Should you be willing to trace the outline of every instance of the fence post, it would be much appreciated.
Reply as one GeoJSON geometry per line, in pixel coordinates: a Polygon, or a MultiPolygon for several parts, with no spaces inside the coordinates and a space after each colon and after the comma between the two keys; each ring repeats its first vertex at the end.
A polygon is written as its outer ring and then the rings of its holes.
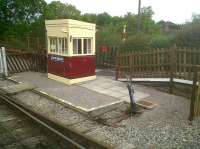
{"type": "Polygon", "coordinates": [[[197,86],[198,71],[198,70],[197,66],[193,66],[193,86],[191,98],[190,109],[189,120],[192,121],[194,117],[194,110],[196,98],[197,86]]]}
{"type": "MultiPolygon", "coordinates": [[[[45,28],[45,47],[46,51],[45,58],[45,64],[46,64],[45,68],[45,72],[48,72],[48,63],[47,65],[48,61],[48,49],[49,51],[48,46],[48,42],[47,31],[45,28]]],[[[95,49],[97,49],[96,47],[95,49]]],[[[95,51],[96,53],[96,50],[95,51]]]]}
{"type": "Polygon", "coordinates": [[[37,50],[38,52],[40,48],[40,44],[39,37],[36,37],[37,43],[37,50]]]}
{"type": "Polygon", "coordinates": [[[27,39],[27,47],[29,51],[30,45],[30,39],[28,34],[27,39]]]}
{"type": "Polygon", "coordinates": [[[176,61],[176,50],[177,48],[175,44],[169,51],[170,53],[170,87],[169,92],[172,93],[173,93],[173,91],[174,85],[173,80],[175,76],[176,70],[176,64],[177,66],[176,61]]]}
{"type": "Polygon", "coordinates": [[[2,53],[2,49],[0,47],[0,73],[3,73],[4,69],[3,71],[3,63],[2,58],[3,60],[2,53]]]}
{"type": "Polygon", "coordinates": [[[118,80],[119,70],[119,59],[118,55],[119,57],[119,52],[117,48],[116,54],[116,58],[115,61],[116,59],[115,64],[115,80],[118,80]]]}
{"type": "Polygon", "coordinates": [[[36,46],[37,49],[36,50],[35,61],[36,59],[36,71],[39,72],[40,70],[40,66],[41,68],[40,63],[40,56],[39,51],[40,47],[39,42],[39,37],[36,37],[37,48],[36,46]]]}
{"type": "Polygon", "coordinates": [[[5,47],[2,47],[1,50],[1,54],[0,52],[1,56],[1,59],[0,59],[2,67],[3,67],[2,70],[3,70],[3,74],[4,74],[6,78],[8,76],[7,63],[6,58],[6,54],[5,47]]]}
{"type": "Polygon", "coordinates": [[[128,53],[129,61],[129,69],[131,79],[132,77],[132,68],[133,70],[132,66],[133,68],[132,61],[133,61],[132,57],[132,53],[130,52],[128,53]]]}

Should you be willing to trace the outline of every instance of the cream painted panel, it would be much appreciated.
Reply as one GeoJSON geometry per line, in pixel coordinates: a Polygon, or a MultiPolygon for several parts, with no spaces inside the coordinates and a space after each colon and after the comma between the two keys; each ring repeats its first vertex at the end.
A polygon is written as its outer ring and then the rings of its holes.
{"type": "Polygon", "coordinates": [[[73,79],[69,79],[62,77],[52,74],[48,73],[48,78],[51,79],[64,83],[68,85],[70,85],[86,81],[95,80],[96,79],[96,75],[85,77],[73,79]]]}
{"type": "Polygon", "coordinates": [[[47,31],[47,36],[51,36],[62,37],[67,37],[68,36],[68,32],[69,32],[67,27],[59,26],[48,26],[46,27],[47,31]]]}
{"type": "Polygon", "coordinates": [[[84,26],[95,27],[96,25],[96,24],[85,22],[76,20],[68,19],[59,19],[55,20],[45,20],[45,24],[48,25],[58,25],[63,24],[72,26],[76,25],[77,26],[84,26]]]}
{"type": "MultiPolygon", "coordinates": [[[[86,37],[94,39],[93,40],[92,45],[93,47],[91,56],[95,54],[95,41],[96,25],[94,24],[80,21],[68,19],[62,19],[58,20],[47,20],[45,21],[47,32],[47,36],[64,37],[68,37],[68,42],[69,52],[68,56],[73,56],[72,43],[72,39],[70,42],[70,36],[71,36],[73,40],[73,37],[78,37],[82,38],[86,37]]],[[[48,48],[49,50],[49,46],[48,44],[48,48]]],[[[48,43],[49,45],[49,42],[48,43]]]]}
{"type": "Polygon", "coordinates": [[[77,28],[69,28],[70,35],[72,35],[74,37],[95,37],[95,31],[94,30],[90,30],[77,28]]]}

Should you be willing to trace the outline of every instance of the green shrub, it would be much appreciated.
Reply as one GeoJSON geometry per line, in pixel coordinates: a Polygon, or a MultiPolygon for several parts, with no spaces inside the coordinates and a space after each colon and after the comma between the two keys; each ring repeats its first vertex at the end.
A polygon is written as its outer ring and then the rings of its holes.
{"type": "Polygon", "coordinates": [[[121,44],[122,41],[121,36],[119,33],[114,32],[98,31],[96,34],[96,44],[99,45],[114,45],[121,44]]]}
{"type": "Polygon", "coordinates": [[[171,46],[174,42],[174,37],[172,36],[168,36],[170,35],[166,36],[168,35],[155,35],[151,37],[150,42],[150,47],[153,48],[166,48],[171,46]]]}
{"type": "Polygon", "coordinates": [[[142,50],[148,49],[150,48],[149,45],[149,35],[143,34],[134,34],[136,35],[131,35],[127,37],[126,41],[124,43],[124,47],[126,47],[128,49],[132,48],[132,50],[137,50],[135,49],[142,50]]]}
{"type": "Polygon", "coordinates": [[[193,23],[185,25],[181,31],[177,34],[176,39],[177,46],[188,47],[200,47],[200,23],[193,23]]]}

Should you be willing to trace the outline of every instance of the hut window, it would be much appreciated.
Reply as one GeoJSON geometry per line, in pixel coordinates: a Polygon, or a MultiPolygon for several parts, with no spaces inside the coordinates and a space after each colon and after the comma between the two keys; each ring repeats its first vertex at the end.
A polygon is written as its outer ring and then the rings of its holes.
{"type": "Polygon", "coordinates": [[[66,37],[65,40],[64,53],[67,54],[68,52],[68,41],[66,37]]]}
{"type": "Polygon", "coordinates": [[[91,43],[91,39],[84,39],[84,46],[83,44],[84,50],[83,48],[84,54],[91,54],[91,46],[92,48],[91,43]]]}
{"type": "Polygon", "coordinates": [[[73,41],[73,54],[82,54],[82,40],[79,38],[74,38],[73,41]]]}
{"type": "Polygon", "coordinates": [[[63,43],[62,42],[62,38],[58,38],[58,53],[62,53],[62,44],[65,44],[63,43]]]}
{"type": "Polygon", "coordinates": [[[50,52],[58,54],[67,54],[68,52],[68,43],[67,38],[63,38],[49,37],[50,45],[50,52]]]}
{"type": "Polygon", "coordinates": [[[52,37],[50,39],[50,52],[56,52],[57,48],[57,39],[52,37]]]}

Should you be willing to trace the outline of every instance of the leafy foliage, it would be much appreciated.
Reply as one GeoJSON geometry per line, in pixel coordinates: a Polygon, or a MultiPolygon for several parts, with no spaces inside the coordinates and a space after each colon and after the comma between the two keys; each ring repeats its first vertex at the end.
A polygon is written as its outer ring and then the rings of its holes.
{"type": "Polygon", "coordinates": [[[146,34],[140,33],[138,34],[132,35],[128,37],[124,44],[124,46],[126,49],[130,49],[130,51],[132,47],[132,50],[144,49],[148,49],[149,47],[150,36],[146,34]]]}
{"type": "Polygon", "coordinates": [[[174,36],[166,35],[157,35],[153,36],[150,40],[150,47],[155,48],[164,48],[172,46],[175,42],[175,38],[174,36]]]}
{"type": "Polygon", "coordinates": [[[0,35],[5,35],[3,36],[12,35],[22,36],[32,31],[30,29],[32,23],[43,17],[44,11],[46,4],[44,0],[0,0],[0,35]]]}
{"type": "MultiPolygon", "coordinates": [[[[154,13],[151,7],[143,7],[141,10],[141,30],[138,34],[137,29],[137,22],[138,16],[130,12],[123,16],[112,16],[105,12],[104,13],[96,14],[89,13],[83,14],[74,6],[70,4],[66,3],[62,3],[59,1],[53,1],[48,4],[43,0],[0,0],[0,38],[8,38],[9,36],[13,36],[17,38],[28,36],[35,37],[40,37],[45,44],[45,32],[44,19],[75,19],[89,22],[97,24],[96,43],[99,45],[120,45],[127,48],[137,49],[164,48],[169,46],[175,43],[179,46],[185,46],[200,47],[200,15],[197,14],[193,15],[192,22],[188,23],[182,25],[182,27],[171,22],[167,22],[161,21],[157,23],[152,19],[154,13]],[[126,25],[126,40],[124,43],[122,40],[122,33],[124,25],[126,25]],[[166,33],[165,30],[166,25],[170,25],[171,32],[166,33]]],[[[27,43],[23,46],[23,41],[13,40],[12,39],[12,43],[20,45],[21,47],[25,47],[27,43]]]]}
{"type": "Polygon", "coordinates": [[[69,19],[67,18],[75,19],[79,19],[80,17],[80,13],[81,13],[80,11],[76,9],[76,7],[70,4],[66,4],[62,3],[59,1],[54,1],[47,5],[47,6],[45,10],[45,18],[48,19],[69,19]]]}
{"type": "Polygon", "coordinates": [[[190,23],[185,24],[182,28],[182,30],[178,33],[176,37],[176,41],[178,46],[193,47],[200,47],[200,15],[194,15],[193,18],[192,22],[190,23]]]}

